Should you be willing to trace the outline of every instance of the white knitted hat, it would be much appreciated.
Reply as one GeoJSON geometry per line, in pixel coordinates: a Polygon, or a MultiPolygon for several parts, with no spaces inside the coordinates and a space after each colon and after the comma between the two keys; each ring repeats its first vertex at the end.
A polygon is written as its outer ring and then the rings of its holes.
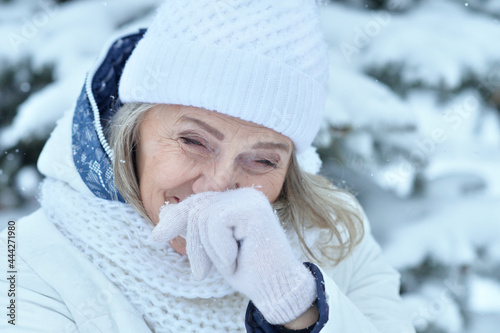
{"type": "Polygon", "coordinates": [[[316,4],[313,0],[167,0],[159,9],[156,17],[126,64],[120,81],[119,94],[121,101],[189,105],[215,111],[259,124],[283,134],[293,140],[298,154],[308,149],[317,133],[324,107],[328,63],[325,46],[318,21],[316,4]]]}

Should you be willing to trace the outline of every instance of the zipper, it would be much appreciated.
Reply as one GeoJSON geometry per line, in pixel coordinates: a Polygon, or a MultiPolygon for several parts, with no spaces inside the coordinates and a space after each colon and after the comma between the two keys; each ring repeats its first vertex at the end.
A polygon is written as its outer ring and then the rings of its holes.
{"type": "Polygon", "coordinates": [[[99,68],[106,57],[110,47],[119,39],[125,38],[138,32],[138,30],[134,28],[134,32],[130,32],[118,34],[112,38],[105,46],[103,50],[97,59],[94,66],[91,69],[87,75],[86,79],[85,86],[86,93],[88,98],[93,112],[94,118],[94,127],[99,139],[100,143],[109,159],[113,162],[113,151],[109,145],[108,141],[106,139],[100,119],[100,113],[92,91],[92,82],[95,74],[99,68]]]}

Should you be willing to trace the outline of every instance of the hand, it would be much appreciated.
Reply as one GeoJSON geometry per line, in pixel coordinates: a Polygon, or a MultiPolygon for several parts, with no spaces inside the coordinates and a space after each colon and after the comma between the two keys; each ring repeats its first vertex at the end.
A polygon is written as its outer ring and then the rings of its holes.
{"type": "Polygon", "coordinates": [[[316,299],[315,279],[310,272],[295,256],[277,217],[264,194],[252,188],[245,188],[221,192],[206,192],[190,196],[178,204],[164,206],[160,213],[160,221],[153,231],[152,240],[168,241],[180,235],[186,238],[186,248],[193,276],[197,279],[205,279],[213,264],[233,288],[248,296],[271,324],[281,324],[290,322],[296,319],[308,310],[316,299]]]}

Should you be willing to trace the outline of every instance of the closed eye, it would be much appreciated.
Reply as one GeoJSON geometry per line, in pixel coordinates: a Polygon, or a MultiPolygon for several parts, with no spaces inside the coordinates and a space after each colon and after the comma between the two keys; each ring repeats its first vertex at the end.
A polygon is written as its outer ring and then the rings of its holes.
{"type": "Polygon", "coordinates": [[[264,160],[257,160],[256,162],[275,168],[278,166],[274,163],[268,160],[262,159],[264,160]]]}
{"type": "Polygon", "coordinates": [[[199,146],[204,147],[204,143],[203,145],[200,141],[190,138],[186,137],[181,137],[182,140],[184,144],[191,145],[199,146]]]}

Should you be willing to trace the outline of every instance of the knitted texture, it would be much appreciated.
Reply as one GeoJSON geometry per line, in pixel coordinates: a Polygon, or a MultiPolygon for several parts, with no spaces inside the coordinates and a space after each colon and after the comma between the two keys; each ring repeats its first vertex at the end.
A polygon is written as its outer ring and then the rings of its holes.
{"type": "Polygon", "coordinates": [[[235,292],[215,270],[201,282],[193,279],[187,258],[178,254],[168,245],[148,241],[153,226],[128,205],[119,202],[106,200],[82,194],[63,182],[48,178],[43,181],[40,200],[42,207],[49,218],[67,239],[77,248],[112,282],[116,285],[143,317],[153,332],[245,332],[244,317],[248,299],[242,295],[235,292]]]}
{"type": "Polygon", "coordinates": [[[277,216],[265,195],[254,188],[244,188],[220,192],[205,192],[193,195],[178,204],[165,205],[160,212],[160,221],[153,231],[152,239],[167,241],[179,235],[186,235],[187,251],[194,277],[202,279],[209,275],[212,263],[226,280],[237,290],[248,296],[270,324],[283,324],[296,319],[310,307],[316,298],[316,283],[312,274],[295,255],[277,216]]]}
{"type": "Polygon", "coordinates": [[[161,6],[155,19],[127,62],[120,80],[119,95],[122,102],[144,102],[188,105],[212,110],[259,124],[272,129],[289,137],[294,143],[299,154],[308,148],[317,134],[325,101],[325,88],[328,70],[326,48],[319,25],[315,0],[202,0],[198,1],[168,0],[161,6]]]}

